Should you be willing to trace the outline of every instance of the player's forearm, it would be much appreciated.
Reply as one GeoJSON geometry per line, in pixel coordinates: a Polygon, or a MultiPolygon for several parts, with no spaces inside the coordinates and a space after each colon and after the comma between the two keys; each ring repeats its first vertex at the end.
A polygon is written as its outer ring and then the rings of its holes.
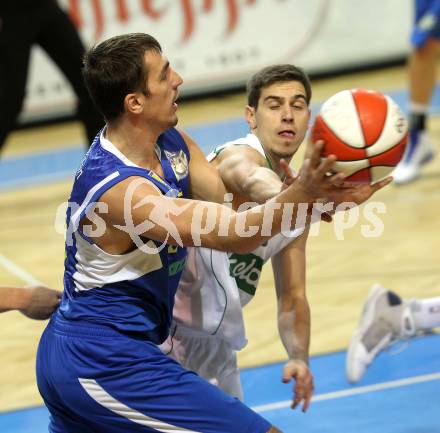
{"type": "Polygon", "coordinates": [[[31,297],[31,291],[26,288],[20,287],[12,287],[4,286],[0,288],[0,312],[5,312],[11,310],[19,310],[27,308],[29,304],[31,297]]]}
{"type": "Polygon", "coordinates": [[[310,330],[310,311],[307,300],[295,300],[292,309],[286,310],[280,309],[278,315],[278,327],[280,336],[287,353],[290,359],[299,359],[308,364],[309,358],[310,330]]]}
{"type": "Polygon", "coordinates": [[[297,203],[309,205],[312,200],[302,189],[299,183],[288,188],[266,203],[244,212],[237,213],[225,206],[218,204],[185,199],[171,199],[156,195],[144,197],[142,206],[134,206],[131,215],[134,223],[133,227],[148,227],[148,230],[141,232],[145,237],[170,244],[189,246],[201,246],[218,250],[242,253],[251,252],[267,239],[279,233],[283,229],[290,230],[295,224],[298,216],[303,210],[297,203]]]}

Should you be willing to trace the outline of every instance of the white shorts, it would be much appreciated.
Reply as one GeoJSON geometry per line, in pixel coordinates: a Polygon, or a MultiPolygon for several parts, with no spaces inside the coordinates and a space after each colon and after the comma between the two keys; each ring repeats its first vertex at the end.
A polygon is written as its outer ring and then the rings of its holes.
{"type": "Polygon", "coordinates": [[[236,351],[225,341],[215,336],[211,335],[202,334],[181,326],[173,325],[170,336],[160,347],[163,352],[171,357],[178,362],[185,368],[195,372],[200,376],[204,378],[212,384],[217,386],[228,394],[237,398],[243,401],[243,393],[240,378],[239,370],[237,364],[236,351]]]}

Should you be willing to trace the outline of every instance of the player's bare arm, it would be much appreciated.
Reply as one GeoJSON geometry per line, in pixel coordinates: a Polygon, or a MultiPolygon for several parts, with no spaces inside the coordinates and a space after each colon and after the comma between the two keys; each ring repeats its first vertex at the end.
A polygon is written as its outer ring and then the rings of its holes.
{"type": "MultiPolygon", "coordinates": [[[[107,223],[104,233],[94,239],[98,246],[111,254],[122,254],[133,248],[130,235],[120,227],[141,227],[141,231],[137,233],[151,239],[172,244],[179,244],[189,246],[202,246],[220,250],[247,253],[259,246],[268,236],[263,236],[258,229],[262,225],[265,209],[272,206],[273,210],[272,229],[271,237],[280,232],[283,215],[282,205],[275,209],[277,203],[311,203],[331,187],[331,180],[325,175],[331,168],[335,159],[331,156],[321,161],[319,155],[321,147],[315,146],[301,168],[298,180],[264,205],[239,214],[229,210],[226,206],[216,204],[163,196],[150,182],[142,178],[131,177],[119,183],[103,194],[100,201],[107,206],[108,211],[99,216],[107,223]],[[252,236],[244,236],[235,229],[238,227],[257,227],[257,232],[252,236]],[[194,232],[200,242],[195,242],[194,232]],[[131,216],[127,224],[127,215],[131,216]],[[200,227],[209,229],[200,231],[200,227]],[[133,189],[133,181],[137,183],[133,189]]],[[[298,206],[292,208],[292,221],[296,221],[298,206]]]]}
{"type": "Polygon", "coordinates": [[[35,285],[36,286],[18,287],[0,287],[0,312],[4,312],[12,310],[18,310],[28,317],[37,320],[44,320],[50,317],[50,316],[59,304],[61,297],[61,292],[43,286],[35,285]]]}
{"type": "Polygon", "coordinates": [[[246,197],[248,200],[259,203],[263,203],[280,192],[282,186],[282,182],[277,174],[267,166],[267,162],[263,156],[254,149],[246,145],[236,145],[225,148],[217,157],[214,161],[228,190],[234,193],[246,197]]]}
{"type": "Polygon", "coordinates": [[[207,161],[205,156],[199,147],[190,136],[183,131],[179,130],[187,145],[190,153],[189,172],[190,194],[193,199],[210,201],[218,203],[223,203],[226,189],[217,169],[207,161]]]}
{"type": "MultiPolygon", "coordinates": [[[[260,245],[269,236],[264,236],[258,231],[243,242],[243,237],[237,227],[242,227],[246,230],[251,226],[261,228],[264,215],[264,208],[271,204],[262,205],[256,210],[238,213],[220,204],[180,198],[172,198],[164,196],[148,181],[142,178],[133,177],[119,183],[104,194],[100,200],[108,206],[108,213],[100,215],[106,222],[106,232],[94,241],[107,252],[118,253],[119,244],[125,253],[134,233],[124,233],[123,227],[128,227],[132,220],[132,227],[141,227],[138,235],[161,242],[165,242],[172,245],[201,246],[209,248],[240,253],[247,253],[252,251],[260,245]],[[129,202],[125,202],[120,198],[130,196],[129,202]],[[114,236],[119,230],[119,240],[114,236]],[[119,242],[115,252],[115,242],[119,242]],[[128,214],[126,206],[130,206],[128,214]],[[127,217],[130,221],[127,225],[127,217]]],[[[281,232],[282,207],[273,211],[273,226],[272,235],[281,232]]],[[[282,203],[290,202],[292,195],[298,196],[290,186],[272,201],[282,203]]],[[[302,201],[310,200],[309,196],[304,192],[302,201]]],[[[297,216],[294,210],[293,219],[297,216]]]]}
{"type": "Polygon", "coordinates": [[[309,357],[310,331],[310,310],[306,295],[305,284],[305,250],[308,232],[306,231],[272,258],[272,264],[278,303],[278,327],[280,336],[289,358],[288,362],[284,366],[282,380],[286,383],[295,378],[294,395],[292,406],[293,410],[303,401],[303,411],[307,410],[310,404],[314,388],[312,375],[308,367],[309,357]]]}

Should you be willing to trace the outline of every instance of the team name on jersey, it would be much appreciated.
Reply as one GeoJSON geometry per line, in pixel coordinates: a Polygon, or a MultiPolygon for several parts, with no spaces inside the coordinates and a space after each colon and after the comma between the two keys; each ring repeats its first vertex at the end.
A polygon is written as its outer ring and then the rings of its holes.
{"type": "Polygon", "coordinates": [[[262,258],[254,254],[247,254],[243,255],[234,253],[229,256],[230,267],[229,268],[230,274],[236,281],[238,288],[246,292],[252,296],[255,294],[264,262],[262,258]]]}

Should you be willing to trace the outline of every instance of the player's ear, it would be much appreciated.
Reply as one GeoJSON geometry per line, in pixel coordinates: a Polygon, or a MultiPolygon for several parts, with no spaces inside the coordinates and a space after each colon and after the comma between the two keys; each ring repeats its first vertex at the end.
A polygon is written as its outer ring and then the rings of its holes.
{"type": "Polygon", "coordinates": [[[246,105],[245,110],[245,118],[251,130],[252,130],[256,129],[257,125],[255,114],[255,108],[248,105],[246,105]]]}
{"type": "Polygon", "coordinates": [[[144,105],[144,101],[140,93],[130,93],[125,96],[124,101],[124,106],[126,111],[135,114],[139,114],[142,110],[144,105]]]}

